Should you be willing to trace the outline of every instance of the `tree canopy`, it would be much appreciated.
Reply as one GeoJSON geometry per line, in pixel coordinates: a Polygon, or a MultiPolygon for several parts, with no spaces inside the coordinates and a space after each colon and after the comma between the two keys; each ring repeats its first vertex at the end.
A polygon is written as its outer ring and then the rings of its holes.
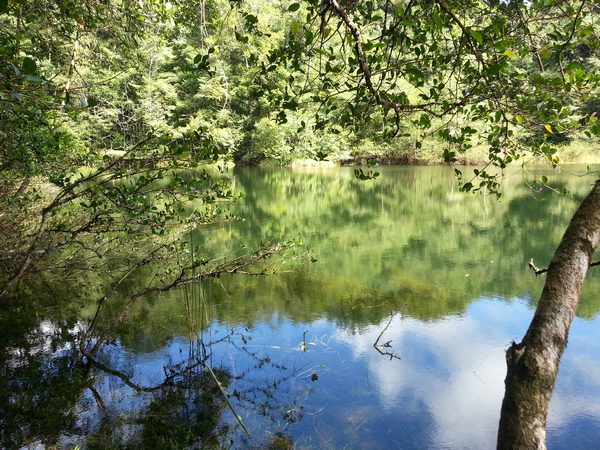
{"type": "Polygon", "coordinates": [[[475,179],[464,178],[463,189],[469,191],[484,188],[498,193],[498,176],[487,167],[502,169],[528,155],[542,156],[553,165],[560,163],[555,144],[571,137],[597,137],[600,129],[596,115],[598,92],[598,36],[594,25],[598,18],[598,2],[534,1],[485,2],[475,1],[364,1],[348,2],[315,0],[289,5],[298,18],[290,24],[289,36],[284,46],[271,52],[262,68],[263,88],[280,108],[278,120],[285,123],[288,111],[312,101],[320,106],[311,124],[315,129],[343,133],[350,129],[356,134],[370,126],[372,133],[386,139],[396,136],[412,137],[418,150],[425,139],[437,138],[445,162],[453,163],[477,146],[485,146],[487,156],[486,169],[475,170],[475,179]],[[277,79],[286,79],[285,90],[274,88],[277,79]]]}

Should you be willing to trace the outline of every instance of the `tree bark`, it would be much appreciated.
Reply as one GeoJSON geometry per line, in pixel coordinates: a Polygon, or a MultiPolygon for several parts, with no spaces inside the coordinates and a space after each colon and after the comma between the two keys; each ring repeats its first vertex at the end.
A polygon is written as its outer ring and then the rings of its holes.
{"type": "Polygon", "coordinates": [[[506,353],[507,371],[505,382],[505,395],[502,405],[497,444],[497,449],[546,449],[546,422],[549,405],[559,368],[560,360],[567,343],[569,330],[580,298],[582,285],[600,236],[600,179],[582,203],[573,217],[559,245],[548,269],[545,285],[532,321],[521,343],[513,343],[506,353]]]}

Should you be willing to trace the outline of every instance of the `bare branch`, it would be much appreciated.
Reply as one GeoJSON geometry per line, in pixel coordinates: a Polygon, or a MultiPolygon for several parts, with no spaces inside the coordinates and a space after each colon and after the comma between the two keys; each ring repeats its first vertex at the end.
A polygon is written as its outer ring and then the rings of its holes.
{"type": "Polygon", "coordinates": [[[379,342],[384,333],[389,327],[394,317],[393,313],[391,312],[389,320],[385,327],[381,331],[373,345],[376,351],[381,355],[389,356],[390,360],[395,359],[401,360],[401,358],[395,354],[393,350],[390,351],[386,350],[382,350],[382,348],[388,349],[392,349],[391,340],[388,341],[380,345],[379,342]]]}

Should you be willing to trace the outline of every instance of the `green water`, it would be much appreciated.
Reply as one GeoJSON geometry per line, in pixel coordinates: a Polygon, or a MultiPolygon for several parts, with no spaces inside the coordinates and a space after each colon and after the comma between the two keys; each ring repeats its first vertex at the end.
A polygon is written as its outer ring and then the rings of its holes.
{"type": "MultiPolygon", "coordinates": [[[[277,273],[263,276],[226,276],[184,289],[136,300],[123,323],[114,329],[108,325],[120,312],[118,304],[108,306],[100,313],[99,326],[88,342],[105,338],[92,365],[79,355],[78,345],[97,312],[94,301],[70,300],[66,286],[51,288],[60,307],[39,306],[35,311],[21,306],[2,310],[0,406],[0,447],[13,448],[45,444],[68,448],[78,444],[90,448],[435,448],[493,448],[503,391],[504,349],[525,332],[544,281],[526,269],[531,257],[541,266],[547,265],[578,203],[589,190],[595,178],[554,173],[545,167],[511,172],[504,182],[502,198],[460,194],[452,171],[446,168],[394,167],[381,169],[377,181],[357,182],[350,168],[236,169],[234,187],[244,195],[232,208],[240,220],[196,228],[190,236],[204,255],[239,256],[262,244],[298,238],[303,244],[270,263],[277,273]],[[568,188],[569,196],[534,191],[525,183],[546,173],[554,189],[568,188]],[[250,432],[246,435],[214,381],[217,377],[233,408],[250,432]]],[[[547,435],[550,449],[592,448],[600,438],[600,275],[592,272],[588,277],[551,406],[547,435]]],[[[137,281],[140,288],[149,280],[141,276],[137,281]]]]}

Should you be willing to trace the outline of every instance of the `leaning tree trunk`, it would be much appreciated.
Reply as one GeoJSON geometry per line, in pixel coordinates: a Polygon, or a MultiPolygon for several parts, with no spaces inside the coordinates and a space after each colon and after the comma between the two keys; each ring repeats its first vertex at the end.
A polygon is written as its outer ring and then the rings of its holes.
{"type": "Polygon", "coordinates": [[[497,444],[497,449],[545,449],[546,425],[547,414],[562,354],[567,343],[568,334],[579,300],[584,278],[590,265],[592,256],[600,238],[600,184],[599,180],[573,217],[549,266],[545,285],[531,324],[521,343],[513,343],[506,353],[507,371],[505,382],[505,395],[502,405],[497,444]]]}

